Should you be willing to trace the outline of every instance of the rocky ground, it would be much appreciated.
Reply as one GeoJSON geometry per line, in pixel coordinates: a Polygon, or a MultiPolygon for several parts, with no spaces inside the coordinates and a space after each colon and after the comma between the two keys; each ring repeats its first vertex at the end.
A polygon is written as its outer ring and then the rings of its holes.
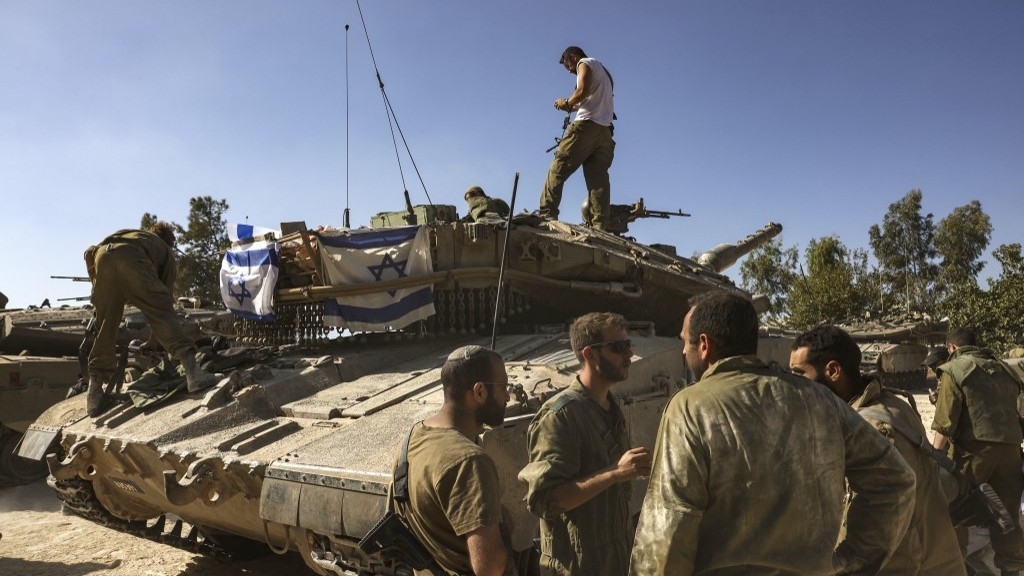
{"type": "MultiPolygon", "coordinates": [[[[43,481],[30,485],[0,490],[0,576],[232,576],[236,575],[293,576],[310,573],[300,558],[292,554],[281,557],[272,554],[253,561],[226,563],[107,529],[73,515],[62,515],[59,502],[43,481]]],[[[925,424],[930,425],[934,410],[924,393],[915,396],[925,424]]],[[[976,533],[973,538],[972,549],[977,549],[980,556],[991,556],[991,550],[976,533]]]]}

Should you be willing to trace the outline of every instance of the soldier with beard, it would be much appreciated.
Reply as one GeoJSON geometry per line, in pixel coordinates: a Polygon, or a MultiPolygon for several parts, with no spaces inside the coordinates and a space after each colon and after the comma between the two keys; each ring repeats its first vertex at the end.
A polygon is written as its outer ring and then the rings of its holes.
{"type": "Polygon", "coordinates": [[[630,448],[629,434],[620,408],[610,390],[612,384],[627,379],[632,355],[626,320],[621,315],[609,313],[590,313],[577,319],[570,328],[570,344],[581,364],[581,370],[575,382],[545,403],[532,421],[528,434],[530,462],[519,474],[519,479],[528,484],[527,507],[540,518],[541,544],[540,568],[543,575],[562,575],[575,574],[621,576],[627,572],[632,533],[628,507],[631,493],[630,481],[650,474],[651,458],[647,447],[630,448]]]}
{"type": "Polygon", "coordinates": [[[406,519],[412,531],[441,567],[450,573],[496,576],[513,573],[505,530],[502,524],[501,490],[496,465],[477,442],[484,425],[495,426],[502,424],[508,399],[508,377],[501,357],[491,349],[473,345],[460,348],[450,354],[441,370],[444,402],[439,412],[414,425],[410,433],[407,457],[409,494],[408,502],[396,502],[397,512],[406,519]]]}

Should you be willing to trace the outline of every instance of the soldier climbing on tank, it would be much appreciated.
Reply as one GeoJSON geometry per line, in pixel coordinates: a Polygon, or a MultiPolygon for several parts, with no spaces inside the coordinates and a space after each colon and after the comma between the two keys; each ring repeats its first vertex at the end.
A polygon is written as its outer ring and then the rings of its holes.
{"type": "Polygon", "coordinates": [[[126,303],[139,308],[146,318],[152,331],[147,347],[161,344],[183,367],[189,392],[195,392],[214,384],[216,378],[202,370],[196,360],[197,349],[193,341],[186,337],[173,307],[172,291],[176,274],[174,250],[175,238],[172,224],[159,221],[148,230],[121,230],[105,238],[98,244],[87,249],[84,255],[89,278],[93,285],[91,300],[95,310],[97,332],[88,360],[89,379],[87,399],[87,412],[92,418],[101,414],[109,400],[102,387],[112,378],[117,361],[115,343],[126,303]]]}

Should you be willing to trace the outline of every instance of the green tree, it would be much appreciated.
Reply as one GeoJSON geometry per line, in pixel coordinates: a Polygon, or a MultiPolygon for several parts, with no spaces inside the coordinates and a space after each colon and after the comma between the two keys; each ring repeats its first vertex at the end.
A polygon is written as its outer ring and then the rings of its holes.
{"type": "Polygon", "coordinates": [[[141,230],[150,230],[159,220],[158,216],[147,212],[142,216],[139,228],[141,230]]]}
{"type": "Polygon", "coordinates": [[[762,294],[768,297],[772,308],[765,313],[775,320],[788,315],[788,297],[796,272],[799,253],[795,246],[783,249],[781,239],[774,239],[751,252],[744,260],[740,267],[740,271],[743,288],[753,294],[762,294]]]}
{"type": "Polygon", "coordinates": [[[229,207],[225,200],[215,200],[209,196],[191,198],[187,229],[175,224],[178,229],[178,246],[180,250],[177,260],[177,276],[175,290],[176,294],[199,298],[205,302],[220,302],[219,275],[222,253],[229,247],[224,216],[229,207]]]}
{"type": "Polygon", "coordinates": [[[790,315],[787,323],[794,329],[805,329],[823,322],[840,323],[863,313],[865,297],[859,286],[867,272],[867,254],[862,250],[850,251],[836,235],[810,240],[805,252],[806,274],[797,275],[793,280],[789,300],[790,315]]]}
{"type": "Polygon", "coordinates": [[[1024,315],[1024,259],[1020,243],[999,246],[992,254],[1002,267],[999,277],[989,280],[987,292],[972,283],[957,286],[943,304],[943,309],[953,326],[969,326],[979,331],[983,343],[997,351],[1001,351],[1024,340],[1024,324],[1020,323],[1024,315]]]}
{"type": "Polygon", "coordinates": [[[980,259],[990,241],[992,230],[990,218],[982,209],[981,203],[976,199],[967,204],[956,208],[939,222],[934,239],[936,250],[941,259],[937,283],[940,290],[947,293],[966,284],[976,284],[978,275],[986,263],[980,259]]]}
{"type": "Polygon", "coordinates": [[[907,311],[917,310],[927,312],[933,312],[935,301],[932,289],[939,269],[934,262],[937,254],[934,244],[935,228],[932,214],[922,215],[922,192],[916,189],[908,192],[901,200],[890,205],[881,225],[875,224],[869,228],[869,240],[883,281],[907,311]]]}

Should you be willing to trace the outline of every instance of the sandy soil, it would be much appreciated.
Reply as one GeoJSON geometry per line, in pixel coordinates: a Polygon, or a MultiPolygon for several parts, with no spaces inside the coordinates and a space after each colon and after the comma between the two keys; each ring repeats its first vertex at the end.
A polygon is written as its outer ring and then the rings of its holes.
{"type": "MultiPolygon", "coordinates": [[[[43,481],[30,485],[0,490],[0,576],[231,576],[235,575],[294,576],[312,573],[296,555],[276,556],[272,554],[253,561],[227,563],[107,529],[73,515],[63,515],[56,497],[43,481]]],[[[935,411],[924,393],[914,396],[927,428],[935,411]]],[[[978,535],[973,535],[972,549],[979,549],[981,555],[991,557],[991,550],[978,535]]]]}
{"type": "Polygon", "coordinates": [[[51,489],[43,481],[34,484],[0,490],[0,576],[232,576],[237,575],[292,576],[311,573],[298,556],[291,554],[281,557],[270,554],[266,557],[251,561],[227,563],[107,529],[72,514],[62,514],[59,502],[51,489]]]}

